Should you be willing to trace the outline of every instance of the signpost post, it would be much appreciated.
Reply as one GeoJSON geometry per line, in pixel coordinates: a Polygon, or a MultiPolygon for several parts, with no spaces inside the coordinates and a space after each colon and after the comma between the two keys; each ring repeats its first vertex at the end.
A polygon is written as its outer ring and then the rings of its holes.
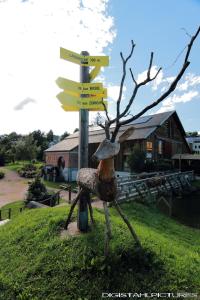
{"type": "MultiPolygon", "coordinates": [[[[85,168],[83,167],[88,167],[88,133],[89,117],[89,113],[87,109],[80,109],[79,112],[79,136],[78,169],[85,168]]],[[[78,212],[78,219],[77,226],[80,231],[87,231],[88,227],[88,212],[87,197],[91,197],[90,196],[88,192],[84,192],[80,197],[79,201],[78,212]]],[[[80,66],[80,82],[83,83],[88,83],[89,81],[89,67],[87,66],[80,66]]],[[[80,55],[89,56],[89,53],[85,51],[82,51],[80,55]]],[[[84,95],[81,96],[84,98],[84,95]]]]}
{"type": "MultiPolygon", "coordinates": [[[[109,56],[89,56],[88,51],[83,51],[79,54],[63,48],[60,48],[60,58],[64,59],[73,63],[80,65],[80,82],[76,82],[71,80],[60,77],[56,80],[57,85],[64,90],[58,94],[57,97],[61,104],[61,107],[66,111],[79,111],[79,142],[78,165],[78,169],[84,168],[88,167],[88,135],[89,111],[103,111],[107,105],[107,101],[103,99],[107,97],[107,89],[103,88],[103,83],[90,83],[98,74],[100,72],[101,66],[109,66],[109,56]],[[93,70],[89,73],[89,66],[94,66],[93,70]]],[[[85,190],[80,195],[78,211],[78,219],[77,226],[79,230],[85,232],[88,228],[88,204],[90,204],[90,193],[85,190]]]]}

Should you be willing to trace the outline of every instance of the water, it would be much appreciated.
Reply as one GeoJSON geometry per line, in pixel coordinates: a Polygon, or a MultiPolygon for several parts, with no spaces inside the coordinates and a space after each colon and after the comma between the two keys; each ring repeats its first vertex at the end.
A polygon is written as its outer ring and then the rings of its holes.
{"type": "Polygon", "coordinates": [[[176,219],[182,223],[189,226],[200,229],[200,191],[196,191],[198,192],[193,192],[187,195],[184,195],[180,197],[174,197],[172,201],[172,217],[176,219]]]}

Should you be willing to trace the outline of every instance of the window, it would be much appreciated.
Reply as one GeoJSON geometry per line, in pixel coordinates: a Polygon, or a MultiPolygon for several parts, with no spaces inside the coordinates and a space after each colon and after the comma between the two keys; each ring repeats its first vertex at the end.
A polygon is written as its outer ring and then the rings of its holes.
{"type": "Polygon", "coordinates": [[[146,142],[146,150],[148,151],[152,151],[152,142],[146,142]]]}
{"type": "Polygon", "coordinates": [[[158,142],[158,154],[163,154],[163,142],[164,141],[160,140],[158,142]]]}

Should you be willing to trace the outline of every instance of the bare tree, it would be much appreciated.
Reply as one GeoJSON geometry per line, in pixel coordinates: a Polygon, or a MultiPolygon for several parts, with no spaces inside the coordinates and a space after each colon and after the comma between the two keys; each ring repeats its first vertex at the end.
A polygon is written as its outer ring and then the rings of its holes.
{"type": "MultiPolygon", "coordinates": [[[[189,58],[192,47],[200,31],[200,27],[199,27],[187,46],[187,50],[181,67],[177,75],[166,91],[151,103],[145,107],[138,113],[134,115],[130,115],[130,110],[140,88],[146,85],[150,82],[156,79],[162,68],[159,68],[155,75],[151,77],[154,53],[151,53],[146,77],[142,82],[138,83],[134,77],[131,67],[129,70],[134,86],[131,96],[127,103],[126,107],[121,111],[122,93],[127,73],[127,65],[134,52],[135,45],[133,40],[131,44],[131,50],[128,56],[126,58],[121,52],[120,54],[122,61],[123,71],[120,86],[119,95],[116,106],[116,115],[112,120],[109,116],[106,106],[104,105],[106,120],[98,116],[97,121],[98,125],[105,130],[106,138],[100,145],[92,157],[100,161],[97,169],[85,168],[79,170],[77,178],[77,181],[80,187],[80,191],[73,203],[65,227],[67,228],[74,208],[81,194],[88,191],[94,193],[103,201],[104,207],[106,227],[105,252],[105,256],[108,254],[109,244],[111,237],[111,229],[108,210],[107,206],[107,202],[113,202],[117,211],[127,226],[137,245],[141,248],[141,243],[135,231],[125,215],[123,213],[117,201],[117,187],[114,166],[114,157],[119,153],[120,147],[120,143],[124,142],[134,131],[134,127],[128,128],[122,135],[118,137],[118,134],[121,126],[126,125],[137,119],[145,113],[160,103],[165,99],[173,92],[188,66],[190,65],[189,58]],[[111,124],[114,129],[112,133],[110,131],[111,124]]],[[[91,218],[93,221],[93,217],[91,213],[91,218]]],[[[90,207],[90,213],[91,211],[91,204],[90,207]]]]}
{"type": "Polygon", "coordinates": [[[128,124],[137,119],[145,113],[151,109],[156,106],[169,96],[175,89],[178,83],[182,77],[184,73],[190,64],[189,58],[192,47],[200,31],[200,26],[195,34],[191,38],[189,43],[187,46],[187,50],[183,62],[182,66],[179,71],[177,75],[168,88],[160,97],[155,100],[150,104],[143,108],[140,112],[135,115],[129,116],[131,118],[123,119],[130,115],[130,109],[133,103],[136,98],[138,92],[141,87],[156,79],[156,78],[162,69],[163,68],[159,68],[155,75],[151,78],[151,73],[153,61],[154,53],[152,52],[150,56],[150,60],[145,80],[139,83],[138,84],[134,76],[131,68],[129,68],[129,71],[134,84],[134,87],[130,98],[127,103],[128,103],[123,111],[121,113],[120,107],[122,99],[122,94],[125,81],[127,74],[127,64],[131,58],[133,54],[135,46],[134,42],[132,40],[131,50],[129,55],[125,59],[122,51],[120,54],[122,60],[123,70],[120,86],[119,96],[118,96],[116,112],[116,117],[112,119],[109,118],[107,108],[105,107],[105,112],[107,119],[104,124],[100,123],[98,124],[104,129],[106,133],[106,137],[110,139],[112,143],[115,141],[118,133],[121,126],[128,124]],[[112,124],[116,124],[115,129],[110,138],[110,127],[112,124]]]}

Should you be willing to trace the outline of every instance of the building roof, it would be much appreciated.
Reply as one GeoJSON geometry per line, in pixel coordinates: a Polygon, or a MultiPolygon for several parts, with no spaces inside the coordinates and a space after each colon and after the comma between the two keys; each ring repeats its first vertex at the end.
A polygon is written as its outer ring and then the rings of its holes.
{"type": "MultiPolygon", "coordinates": [[[[162,125],[171,115],[175,115],[179,123],[183,135],[185,135],[185,132],[180,121],[176,112],[174,111],[167,111],[169,112],[160,113],[152,115],[145,116],[139,118],[133,122],[127,125],[122,126],[119,131],[118,136],[122,134],[128,127],[134,125],[135,129],[132,135],[127,140],[136,140],[145,139],[152,133],[157,129],[157,127],[162,125]]],[[[70,151],[77,147],[79,142],[79,131],[66,138],[62,141],[44,151],[46,152],[70,151]]],[[[102,142],[105,138],[105,134],[104,130],[99,127],[89,127],[89,144],[98,143],[102,142]]],[[[114,125],[110,129],[112,133],[112,130],[116,126],[114,125]]]]}
{"type": "Polygon", "coordinates": [[[187,142],[190,143],[200,142],[200,136],[195,136],[197,137],[186,137],[187,142]]]}

